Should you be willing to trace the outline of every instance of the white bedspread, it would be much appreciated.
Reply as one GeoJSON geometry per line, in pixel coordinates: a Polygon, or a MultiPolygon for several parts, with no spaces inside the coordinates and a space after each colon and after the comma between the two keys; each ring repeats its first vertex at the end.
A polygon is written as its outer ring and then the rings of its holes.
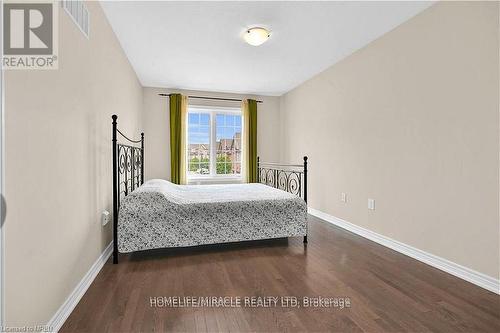
{"type": "Polygon", "coordinates": [[[177,185],[161,179],[154,179],[147,182],[138,188],[137,192],[158,192],[162,194],[171,201],[178,204],[231,202],[236,201],[271,200],[283,200],[296,198],[296,196],[287,192],[262,184],[257,183],[247,184],[208,185],[177,185]]]}

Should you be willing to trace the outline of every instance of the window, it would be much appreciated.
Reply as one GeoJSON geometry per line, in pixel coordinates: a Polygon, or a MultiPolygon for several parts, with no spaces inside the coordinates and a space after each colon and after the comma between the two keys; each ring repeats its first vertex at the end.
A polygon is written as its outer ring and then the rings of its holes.
{"type": "Polygon", "coordinates": [[[241,110],[239,109],[198,107],[190,106],[188,110],[187,133],[187,160],[188,178],[222,178],[224,177],[241,178],[242,153],[242,144],[241,140],[242,126],[241,110]]]}

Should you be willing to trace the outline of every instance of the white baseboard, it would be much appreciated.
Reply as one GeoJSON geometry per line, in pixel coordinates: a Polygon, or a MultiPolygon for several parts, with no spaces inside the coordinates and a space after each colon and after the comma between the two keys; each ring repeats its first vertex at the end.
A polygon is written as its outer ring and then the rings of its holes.
{"type": "Polygon", "coordinates": [[[47,327],[51,328],[53,332],[58,332],[66,320],[72,312],[78,303],[92,283],[112,253],[113,243],[112,241],[97,259],[92,266],[58,310],[50,320],[47,325],[47,327]]]}
{"type": "Polygon", "coordinates": [[[500,280],[484,274],[437,256],[392,239],[364,228],[318,210],[311,208],[307,208],[310,214],[344,229],[375,242],[396,251],[439,269],[497,294],[500,294],[500,280]]]}

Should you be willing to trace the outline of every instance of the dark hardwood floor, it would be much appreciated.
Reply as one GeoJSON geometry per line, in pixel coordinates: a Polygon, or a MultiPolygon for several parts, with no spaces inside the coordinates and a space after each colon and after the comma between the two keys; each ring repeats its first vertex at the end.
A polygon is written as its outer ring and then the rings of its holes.
{"type": "Polygon", "coordinates": [[[286,240],[198,248],[153,251],[122,257],[119,265],[106,264],[62,328],[60,332],[250,332],[314,331],[346,332],[500,332],[500,296],[483,289],[310,216],[309,242],[305,248],[301,238],[286,240]],[[292,308],[276,307],[266,308],[150,307],[150,297],[166,296],[294,296],[319,296],[328,297],[350,297],[350,308],[292,308]]]}

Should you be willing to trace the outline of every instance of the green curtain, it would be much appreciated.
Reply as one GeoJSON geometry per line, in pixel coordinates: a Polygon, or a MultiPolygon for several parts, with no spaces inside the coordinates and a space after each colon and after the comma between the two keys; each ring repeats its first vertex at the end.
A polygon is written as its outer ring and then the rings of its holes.
{"type": "Polygon", "coordinates": [[[185,184],[186,173],[185,166],[185,137],[186,133],[185,124],[187,108],[187,101],[186,97],[179,94],[170,94],[170,145],[171,167],[171,182],[177,184],[185,184]]]}
{"type": "Polygon", "coordinates": [[[250,183],[254,183],[258,181],[257,176],[258,171],[257,168],[257,104],[256,100],[248,99],[245,104],[245,108],[244,117],[246,118],[245,125],[248,126],[246,133],[247,133],[247,141],[246,148],[247,152],[246,157],[247,181],[250,183]]]}

